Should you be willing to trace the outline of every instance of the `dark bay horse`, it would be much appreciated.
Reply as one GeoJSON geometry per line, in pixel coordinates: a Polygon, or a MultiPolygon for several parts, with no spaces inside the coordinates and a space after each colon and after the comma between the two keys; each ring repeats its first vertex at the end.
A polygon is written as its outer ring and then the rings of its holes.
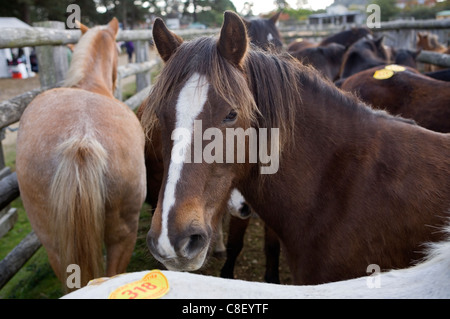
{"type": "Polygon", "coordinates": [[[355,27],[348,30],[341,31],[331,35],[325,38],[321,41],[319,43],[315,43],[311,41],[303,39],[297,39],[290,43],[287,49],[290,53],[294,52],[311,47],[322,46],[326,46],[332,43],[340,44],[346,48],[346,49],[363,37],[371,37],[372,33],[369,28],[363,27],[355,27]]]}
{"type": "Polygon", "coordinates": [[[302,65],[289,55],[264,52],[249,47],[245,24],[234,12],[226,12],[219,39],[202,37],[189,42],[181,42],[158,18],[153,29],[154,41],[166,64],[148,99],[141,118],[145,131],[150,132],[156,124],[161,130],[165,171],[158,203],[147,238],[149,249],[156,259],[172,270],[193,271],[203,266],[217,225],[232,189],[237,188],[251,206],[279,237],[287,257],[295,284],[315,284],[365,276],[369,265],[376,264],[382,269],[404,268],[423,257],[422,243],[444,239],[444,234],[435,230],[445,224],[450,206],[450,136],[424,129],[405,120],[368,107],[352,94],[343,92],[321,77],[317,71],[302,65]],[[240,157],[236,143],[227,144],[227,132],[232,133],[247,129],[245,161],[232,160],[240,157]],[[251,132],[256,131],[258,149],[256,162],[251,132]],[[211,162],[212,155],[227,154],[227,160],[217,157],[211,162]],[[228,151],[220,153],[220,145],[229,145],[228,151]],[[203,155],[196,164],[195,156],[203,155]]]}
{"type": "Polygon", "coordinates": [[[140,209],[144,200],[146,189],[144,155],[144,132],[134,113],[123,103],[113,97],[117,72],[118,51],[115,40],[119,25],[115,17],[108,25],[89,29],[82,25],[81,29],[83,33],[75,49],[64,87],[46,91],[38,96],[30,103],[21,117],[17,143],[17,175],[22,200],[31,224],[47,252],[51,266],[66,289],[67,266],[73,264],[80,266],[80,283],[83,287],[91,279],[104,276],[103,242],[106,249],[106,275],[111,276],[125,272],[133,251],[137,236],[140,209]]]}
{"type": "Polygon", "coordinates": [[[353,44],[362,38],[367,37],[373,36],[371,30],[366,27],[353,27],[353,28],[339,32],[335,34],[329,36],[322,40],[319,44],[319,46],[323,46],[332,43],[337,43],[342,45],[348,48],[353,44]]]}
{"type": "Polygon", "coordinates": [[[383,46],[383,36],[376,39],[365,37],[360,39],[348,48],[343,58],[340,75],[340,79],[344,79],[356,73],[369,68],[388,63],[391,61],[391,56],[390,51],[383,46]]]}
{"type": "Polygon", "coordinates": [[[307,48],[291,53],[292,57],[293,56],[306,65],[311,65],[315,68],[327,78],[332,81],[338,80],[341,67],[343,57],[346,51],[346,47],[340,44],[334,43],[330,43],[322,46],[311,47],[307,48]]]}
{"type": "Polygon", "coordinates": [[[280,33],[276,25],[282,11],[280,11],[268,19],[263,19],[259,18],[248,20],[244,20],[251,43],[265,50],[272,49],[281,50],[283,46],[282,38],[280,33]]]}
{"type": "Polygon", "coordinates": [[[395,72],[391,77],[384,79],[375,79],[374,74],[376,71],[384,68],[384,66],[380,66],[360,72],[346,79],[342,84],[341,89],[356,93],[361,100],[376,108],[387,110],[389,113],[412,119],[422,126],[426,128],[437,132],[450,133],[450,83],[437,80],[422,74],[412,68],[405,67],[405,71],[399,72],[395,72]]]}
{"type": "Polygon", "coordinates": [[[392,62],[399,65],[408,66],[413,68],[417,68],[417,64],[416,59],[419,54],[420,54],[421,50],[417,50],[403,49],[402,48],[398,49],[393,48],[391,52],[392,56],[392,62]]]}

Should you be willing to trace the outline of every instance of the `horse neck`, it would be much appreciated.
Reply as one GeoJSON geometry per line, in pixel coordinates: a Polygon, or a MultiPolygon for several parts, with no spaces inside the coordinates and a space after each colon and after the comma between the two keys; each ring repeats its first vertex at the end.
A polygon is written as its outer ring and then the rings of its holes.
{"type": "Polygon", "coordinates": [[[289,223],[289,217],[279,217],[289,213],[273,214],[266,207],[277,207],[277,211],[284,212],[293,211],[293,207],[304,210],[308,210],[308,206],[317,198],[317,190],[324,187],[320,185],[326,175],[344,173],[351,165],[359,165],[358,158],[364,158],[370,152],[369,148],[374,146],[373,137],[380,133],[380,123],[386,125],[385,121],[388,117],[385,112],[371,110],[350,94],[340,91],[330,82],[322,80],[316,75],[303,82],[302,103],[298,107],[296,115],[296,127],[293,140],[285,146],[280,156],[278,172],[272,175],[261,175],[253,168],[250,172],[250,177],[246,178],[246,185],[242,186],[241,192],[266,223],[273,226],[275,231],[287,226],[282,223],[289,223]]]}
{"type": "Polygon", "coordinates": [[[117,56],[116,49],[110,34],[102,29],[89,31],[76,46],[72,61],[65,83],[65,87],[74,87],[83,89],[110,97],[113,97],[114,87],[114,76],[117,72],[117,56]]]}
{"type": "Polygon", "coordinates": [[[85,71],[85,75],[83,79],[79,82],[78,87],[85,90],[96,93],[104,95],[109,97],[113,97],[114,89],[113,85],[114,85],[112,76],[115,71],[116,66],[110,61],[114,59],[106,59],[100,54],[96,54],[89,69],[89,71],[85,71]]]}

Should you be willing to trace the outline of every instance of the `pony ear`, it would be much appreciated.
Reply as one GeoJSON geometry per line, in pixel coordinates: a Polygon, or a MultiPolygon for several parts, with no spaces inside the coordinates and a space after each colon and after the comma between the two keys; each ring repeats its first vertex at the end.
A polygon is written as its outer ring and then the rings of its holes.
{"type": "Polygon", "coordinates": [[[118,32],[119,28],[119,23],[116,17],[114,17],[108,24],[108,29],[112,31],[113,35],[116,36],[118,32]]]}
{"type": "Polygon", "coordinates": [[[172,55],[176,50],[183,42],[183,39],[172,32],[168,29],[161,18],[157,18],[154,23],[153,28],[153,38],[158,51],[160,55],[164,62],[167,62],[172,55]]]}
{"type": "Polygon", "coordinates": [[[270,18],[269,17],[269,21],[271,21],[275,24],[276,24],[282,12],[283,11],[279,11],[279,12],[275,14],[270,18]]]}
{"type": "Polygon", "coordinates": [[[227,60],[231,63],[236,66],[240,66],[246,54],[248,46],[248,41],[247,30],[243,21],[237,14],[231,11],[225,11],[224,16],[224,21],[221,30],[220,36],[217,45],[218,50],[221,55],[227,60]]]}
{"type": "Polygon", "coordinates": [[[413,51],[413,54],[412,54],[414,58],[418,58],[416,57],[421,53],[422,49],[417,49],[419,50],[413,51]]]}
{"type": "Polygon", "coordinates": [[[89,28],[80,22],[81,21],[75,20],[75,23],[77,27],[81,30],[82,34],[85,34],[89,29],[89,28]]]}
{"type": "Polygon", "coordinates": [[[380,47],[382,45],[384,37],[384,35],[381,35],[380,37],[374,40],[375,43],[377,47],[380,47]]]}

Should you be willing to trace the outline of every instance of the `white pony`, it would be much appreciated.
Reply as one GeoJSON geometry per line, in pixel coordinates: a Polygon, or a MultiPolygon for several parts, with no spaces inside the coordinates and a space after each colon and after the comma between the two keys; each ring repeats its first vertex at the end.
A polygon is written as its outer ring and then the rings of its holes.
{"type": "MultiPolygon", "coordinates": [[[[256,299],[347,298],[427,298],[431,299],[440,298],[450,298],[450,236],[447,242],[429,244],[428,249],[428,257],[421,263],[409,268],[380,273],[371,273],[366,277],[312,286],[299,286],[281,285],[220,278],[181,272],[163,271],[168,280],[170,287],[169,292],[162,298],[173,299],[256,299]]],[[[111,292],[125,284],[140,280],[148,271],[124,274],[106,280],[99,284],[90,285],[64,296],[63,298],[78,299],[100,299],[107,298],[111,292]]],[[[450,235],[450,225],[444,230],[450,235]]]]}

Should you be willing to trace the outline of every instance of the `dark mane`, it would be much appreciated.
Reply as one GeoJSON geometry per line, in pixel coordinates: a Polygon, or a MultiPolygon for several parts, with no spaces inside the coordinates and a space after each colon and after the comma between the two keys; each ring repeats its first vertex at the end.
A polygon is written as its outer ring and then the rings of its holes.
{"type": "Polygon", "coordinates": [[[353,94],[337,89],[334,84],[326,79],[316,69],[304,65],[287,53],[266,52],[252,45],[248,51],[241,71],[229,63],[218,53],[215,37],[202,37],[182,44],[174,54],[165,66],[145,103],[147,104],[142,113],[141,121],[144,125],[147,136],[151,136],[151,131],[157,123],[156,115],[195,72],[206,76],[210,84],[223,99],[238,111],[239,115],[253,127],[280,128],[280,149],[287,142],[292,141],[295,130],[295,122],[297,113],[302,107],[302,92],[306,88],[319,96],[325,96],[343,108],[350,109],[355,112],[366,112],[387,116],[386,112],[373,110],[357,99],[353,94]]]}

